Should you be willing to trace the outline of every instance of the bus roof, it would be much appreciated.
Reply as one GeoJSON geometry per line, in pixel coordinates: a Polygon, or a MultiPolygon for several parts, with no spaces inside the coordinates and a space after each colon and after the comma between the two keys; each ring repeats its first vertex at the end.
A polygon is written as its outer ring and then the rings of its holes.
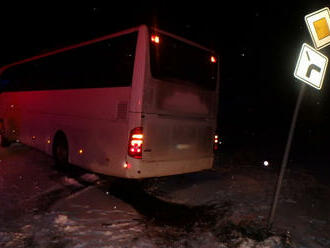
{"type": "Polygon", "coordinates": [[[154,32],[157,32],[168,36],[181,41],[190,45],[193,46],[197,47],[203,50],[205,50],[211,53],[215,53],[216,52],[199,44],[182,37],[165,31],[155,28],[150,28],[156,31],[154,32]]]}
{"type": "MultiPolygon", "coordinates": [[[[58,49],[49,52],[34,56],[15,62],[9,64],[2,67],[0,67],[0,75],[7,69],[17,65],[36,60],[49,56],[53,55],[70,50],[81,47],[98,42],[112,38],[131,33],[137,31],[142,27],[148,27],[145,25],[140,25],[140,26],[128,29],[115,33],[107,35],[97,38],[79,43],[58,49]]],[[[154,31],[171,37],[184,42],[190,45],[194,46],[212,53],[216,53],[215,52],[197,43],[191,41],[184,38],[167,32],[156,28],[150,28],[154,31]]]]}
{"type": "Polygon", "coordinates": [[[27,58],[13,63],[11,63],[0,68],[0,74],[7,69],[14,66],[28,62],[40,59],[49,56],[53,55],[70,50],[81,47],[98,42],[112,38],[123,35],[131,33],[136,31],[140,28],[139,27],[135,27],[135,28],[128,29],[123,31],[107,35],[97,38],[72,45],[52,51],[38,55],[27,58]]]}

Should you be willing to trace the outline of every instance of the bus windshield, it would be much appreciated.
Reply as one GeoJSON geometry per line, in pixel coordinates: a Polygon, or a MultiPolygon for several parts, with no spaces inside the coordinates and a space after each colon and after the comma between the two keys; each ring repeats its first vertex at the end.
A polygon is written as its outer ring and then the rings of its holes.
{"type": "Polygon", "coordinates": [[[215,55],[211,60],[212,53],[202,49],[188,44],[182,41],[178,40],[166,35],[159,35],[157,42],[151,42],[150,51],[151,72],[153,77],[157,79],[175,82],[184,82],[188,84],[192,84],[206,90],[216,91],[217,64],[215,55]]]}

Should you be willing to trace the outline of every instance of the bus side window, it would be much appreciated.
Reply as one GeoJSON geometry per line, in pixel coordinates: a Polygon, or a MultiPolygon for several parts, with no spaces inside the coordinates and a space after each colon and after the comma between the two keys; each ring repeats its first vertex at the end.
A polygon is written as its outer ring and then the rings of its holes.
{"type": "Polygon", "coordinates": [[[1,91],[3,91],[5,92],[19,90],[19,84],[17,78],[18,73],[17,73],[15,68],[10,68],[6,70],[5,70],[1,76],[1,91]]]}
{"type": "Polygon", "coordinates": [[[92,88],[131,86],[132,80],[137,37],[137,33],[132,33],[126,35],[102,41],[53,55],[44,57],[33,61],[14,66],[6,70],[3,74],[4,75],[0,85],[0,90],[7,91],[23,91],[40,90],[63,89],[92,88]]]}
{"type": "Polygon", "coordinates": [[[9,81],[9,80],[4,78],[0,78],[0,93],[6,90],[7,85],[8,87],[9,81]]]}
{"type": "Polygon", "coordinates": [[[33,77],[34,71],[33,67],[31,63],[25,63],[6,69],[2,75],[2,79],[3,91],[18,91],[33,90],[35,87],[35,81],[33,77]]]}
{"type": "Polygon", "coordinates": [[[127,35],[99,42],[57,54],[41,59],[38,73],[41,75],[42,81],[46,85],[42,86],[51,89],[65,89],[88,88],[96,88],[126,86],[131,85],[133,72],[137,34],[133,33],[127,35]]]}

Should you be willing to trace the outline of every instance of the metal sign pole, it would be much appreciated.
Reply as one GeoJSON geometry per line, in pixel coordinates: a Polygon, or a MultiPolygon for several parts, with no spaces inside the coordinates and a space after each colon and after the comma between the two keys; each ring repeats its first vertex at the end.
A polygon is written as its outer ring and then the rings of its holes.
{"type": "Polygon", "coordinates": [[[272,226],[274,219],[276,209],[277,205],[283,178],[287,164],[288,159],[291,147],[292,140],[295,128],[296,122],[300,107],[303,97],[305,89],[305,84],[303,83],[302,82],[298,98],[296,104],[294,113],[291,125],[287,142],[284,155],[282,162],[281,168],[277,183],[276,190],[274,197],[268,224],[269,229],[272,226]]]}

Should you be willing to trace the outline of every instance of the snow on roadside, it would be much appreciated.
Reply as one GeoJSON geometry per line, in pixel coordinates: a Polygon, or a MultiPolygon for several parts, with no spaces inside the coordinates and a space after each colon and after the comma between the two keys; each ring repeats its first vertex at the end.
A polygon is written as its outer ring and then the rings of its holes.
{"type": "Polygon", "coordinates": [[[80,178],[85,181],[88,182],[93,183],[99,180],[100,178],[96,175],[91,173],[87,173],[83,175],[80,177],[80,178]]]}
{"type": "Polygon", "coordinates": [[[24,247],[24,236],[22,233],[16,232],[0,232],[0,247],[24,247]]]}
{"type": "Polygon", "coordinates": [[[69,217],[69,213],[61,212],[50,212],[39,215],[30,216],[29,223],[31,224],[21,227],[14,231],[0,231],[0,248],[16,248],[49,247],[65,247],[69,248],[78,247],[115,247],[117,248],[125,246],[130,243],[142,232],[142,227],[134,220],[127,221],[127,223],[117,223],[102,225],[102,221],[100,220],[95,221],[94,218],[87,220],[80,221],[79,219],[73,220],[69,217]]]}
{"type": "MultiPolygon", "coordinates": [[[[47,247],[64,247],[68,248],[85,247],[110,247],[117,248],[121,247],[144,248],[156,248],[178,247],[205,248],[220,247],[224,248],[231,247],[244,248],[248,247],[265,248],[279,248],[284,247],[279,236],[272,236],[262,241],[257,241],[249,238],[239,233],[237,234],[234,228],[223,240],[222,233],[215,232],[215,228],[212,226],[201,228],[197,226],[189,230],[172,226],[155,225],[151,222],[142,223],[141,220],[136,220],[136,217],[122,213],[117,213],[122,215],[121,219],[115,220],[111,219],[111,215],[115,210],[109,210],[108,216],[101,215],[104,211],[93,209],[93,214],[88,218],[90,209],[82,205],[75,205],[78,209],[74,211],[86,213],[73,218],[71,211],[53,211],[33,216],[29,223],[16,232],[8,233],[0,233],[0,247],[8,248],[47,247]]],[[[219,232],[222,226],[216,228],[219,232]]]]}
{"type": "Polygon", "coordinates": [[[64,225],[68,223],[69,221],[68,216],[60,214],[61,215],[59,215],[54,219],[54,223],[58,225],[64,225]]]}
{"type": "Polygon", "coordinates": [[[83,187],[83,185],[79,183],[76,179],[67,177],[65,176],[63,179],[63,184],[67,186],[79,187],[83,187]]]}

